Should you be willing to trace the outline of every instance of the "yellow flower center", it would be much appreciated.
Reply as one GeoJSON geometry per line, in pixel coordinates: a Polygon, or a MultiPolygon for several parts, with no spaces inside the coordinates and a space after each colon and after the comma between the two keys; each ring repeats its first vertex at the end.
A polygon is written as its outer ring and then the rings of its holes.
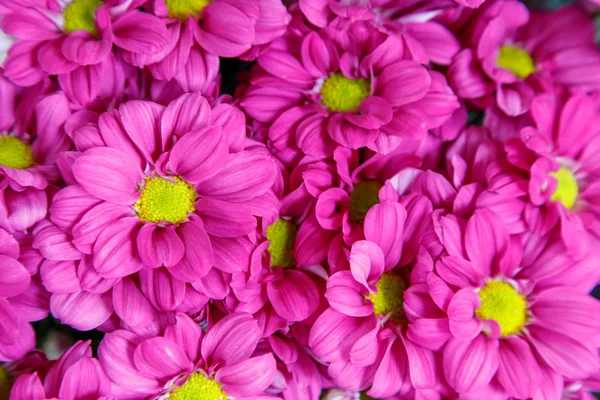
{"type": "Polygon", "coordinates": [[[533,59],[527,51],[518,47],[507,45],[505,45],[500,47],[499,55],[497,61],[497,65],[514,73],[518,77],[522,79],[526,78],[536,70],[533,59]]]}
{"type": "Polygon", "coordinates": [[[520,295],[517,291],[510,283],[494,280],[487,283],[478,293],[481,300],[480,307],[474,312],[481,320],[495,320],[499,325],[501,329],[501,336],[503,337],[519,333],[527,321],[527,304],[525,296],[520,295]]]}
{"type": "Polygon", "coordinates": [[[175,175],[167,178],[155,177],[149,177],[145,178],[145,184],[140,196],[135,205],[139,219],[146,222],[158,223],[160,222],[181,223],[187,218],[188,214],[194,211],[194,205],[196,194],[193,186],[175,175]]]}
{"type": "Polygon", "coordinates": [[[183,21],[187,20],[190,16],[199,17],[201,11],[208,5],[209,5],[211,0],[165,0],[165,4],[168,10],[168,16],[171,18],[177,18],[183,21]]]}
{"type": "Polygon", "coordinates": [[[31,147],[15,137],[11,136],[0,136],[0,165],[10,168],[19,169],[26,169],[34,165],[34,161],[32,153],[31,147]]]}
{"type": "Polygon", "coordinates": [[[271,265],[286,268],[295,266],[295,261],[293,255],[294,244],[298,230],[297,225],[290,221],[280,218],[269,226],[266,231],[267,238],[270,242],[268,249],[271,257],[271,265]]]}
{"type": "Polygon", "coordinates": [[[374,313],[379,316],[384,316],[391,312],[391,320],[396,323],[402,322],[405,318],[403,307],[403,293],[406,288],[406,282],[399,276],[392,272],[387,272],[382,275],[376,285],[377,293],[371,293],[366,298],[371,301],[374,307],[374,313]]]}
{"type": "Polygon", "coordinates": [[[203,372],[196,372],[191,374],[185,384],[170,392],[168,399],[171,400],[227,400],[227,395],[226,394],[215,380],[206,376],[203,372]]]}
{"type": "Polygon", "coordinates": [[[567,209],[573,209],[579,193],[579,189],[577,181],[572,171],[562,165],[561,168],[555,173],[550,174],[556,178],[558,184],[556,190],[550,200],[561,202],[567,209]]]}
{"type": "Polygon", "coordinates": [[[379,203],[379,191],[383,185],[379,182],[375,180],[364,180],[354,185],[354,190],[350,195],[349,214],[351,222],[363,223],[367,212],[373,206],[379,203]]]}
{"type": "Polygon", "coordinates": [[[344,112],[353,110],[356,111],[361,102],[369,96],[371,91],[371,85],[369,80],[364,78],[356,79],[350,79],[339,73],[335,73],[326,79],[320,91],[322,104],[332,111],[339,111],[344,112]]]}
{"type": "Polygon", "coordinates": [[[95,11],[103,4],[102,0],[73,0],[66,8],[64,12],[64,28],[65,32],[70,33],[79,30],[84,30],[96,36],[97,31],[95,21],[95,11]]]}

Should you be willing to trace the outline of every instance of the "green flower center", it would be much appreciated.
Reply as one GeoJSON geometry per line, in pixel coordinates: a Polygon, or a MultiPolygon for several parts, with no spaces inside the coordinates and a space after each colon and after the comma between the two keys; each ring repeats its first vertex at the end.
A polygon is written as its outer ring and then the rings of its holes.
{"type": "Polygon", "coordinates": [[[11,386],[11,380],[7,373],[5,369],[0,366],[0,399],[9,399],[11,386]]]}
{"type": "Polygon", "coordinates": [[[511,284],[497,280],[489,281],[478,293],[481,300],[480,307],[474,312],[481,320],[493,320],[497,322],[501,329],[501,336],[503,337],[519,333],[526,323],[527,319],[527,304],[525,296],[520,295],[517,291],[511,284]]]}
{"type": "Polygon", "coordinates": [[[227,400],[227,395],[226,394],[215,380],[206,376],[203,372],[195,372],[190,375],[186,383],[169,393],[169,400],[227,400]]]}
{"type": "Polygon", "coordinates": [[[194,205],[196,194],[193,186],[175,175],[167,178],[155,177],[149,177],[145,178],[145,184],[138,200],[134,205],[137,211],[138,218],[142,221],[156,223],[163,222],[180,223],[186,220],[187,216],[195,210],[194,205]]]}
{"type": "Polygon", "coordinates": [[[64,14],[64,28],[65,32],[70,33],[79,30],[84,30],[96,36],[97,32],[95,21],[95,11],[103,5],[102,0],[75,0],[66,7],[64,14]]]}
{"type": "Polygon", "coordinates": [[[165,4],[168,10],[168,16],[171,18],[177,18],[183,21],[187,20],[190,16],[199,17],[200,13],[206,6],[210,4],[211,0],[165,0],[165,4]]]}
{"type": "Polygon", "coordinates": [[[268,249],[271,259],[271,265],[286,268],[295,266],[295,261],[293,255],[293,250],[298,229],[297,225],[290,221],[280,218],[269,226],[266,231],[266,236],[270,243],[268,249]]]}
{"type": "Polygon", "coordinates": [[[364,78],[356,79],[350,79],[338,72],[328,77],[325,81],[320,91],[322,104],[330,110],[344,112],[353,110],[355,112],[363,100],[364,100],[370,95],[371,89],[371,85],[369,80],[364,78]]]}
{"type": "Polygon", "coordinates": [[[349,214],[350,220],[357,223],[363,223],[367,212],[374,205],[379,203],[379,191],[383,185],[379,182],[375,180],[364,180],[354,185],[354,190],[350,195],[349,214]]]}
{"type": "Polygon", "coordinates": [[[24,143],[16,137],[10,136],[0,136],[0,165],[10,168],[19,169],[26,169],[34,165],[34,161],[31,148],[29,145],[24,143]]]}
{"type": "Polygon", "coordinates": [[[574,206],[579,194],[579,189],[577,181],[572,171],[562,165],[559,171],[550,174],[555,177],[557,181],[557,187],[550,200],[561,202],[567,209],[572,209],[574,206]]]}
{"type": "Polygon", "coordinates": [[[403,278],[392,272],[387,272],[382,275],[376,285],[377,293],[372,293],[365,297],[373,303],[374,313],[378,316],[385,316],[390,313],[392,313],[390,319],[396,323],[402,322],[405,318],[405,314],[403,308],[403,293],[407,286],[403,278]]]}
{"type": "Polygon", "coordinates": [[[500,47],[499,55],[497,61],[497,65],[514,73],[518,77],[522,79],[526,78],[536,70],[533,59],[527,51],[518,47],[507,45],[500,47]]]}

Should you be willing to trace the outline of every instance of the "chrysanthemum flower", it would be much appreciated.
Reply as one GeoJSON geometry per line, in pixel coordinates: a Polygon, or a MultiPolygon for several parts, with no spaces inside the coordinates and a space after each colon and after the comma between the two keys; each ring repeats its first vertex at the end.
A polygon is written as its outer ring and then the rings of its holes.
{"type": "Polygon", "coordinates": [[[248,313],[233,313],[220,320],[205,333],[201,327],[184,314],[178,314],[176,324],[167,327],[163,335],[151,337],[137,335],[131,332],[120,330],[107,334],[99,346],[99,358],[107,374],[111,380],[127,398],[141,399],[150,396],[167,395],[169,399],[188,399],[194,396],[209,400],[225,400],[231,397],[238,399],[257,399],[272,382],[276,373],[276,365],[272,353],[252,356],[261,337],[257,322],[248,313]]]}
{"type": "Polygon", "coordinates": [[[269,49],[257,59],[259,65],[240,103],[250,117],[268,126],[268,135],[271,142],[301,150],[305,154],[321,158],[331,156],[338,145],[355,149],[365,146],[380,153],[388,153],[397,147],[403,139],[421,139],[427,130],[442,125],[459,106],[443,75],[427,69],[412,58],[408,49],[396,35],[383,33],[370,23],[355,22],[346,27],[346,38],[334,37],[335,30],[312,31],[305,29],[290,29],[284,37],[273,42],[269,49]]]}
{"type": "Polygon", "coordinates": [[[481,107],[513,117],[522,115],[527,112],[536,93],[551,90],[553,84],[588,90],[595,90],[599,88],[600,64],[600,54],[594,42],[594,28],[591,18],[581,9],[576,6],[565,7],[552,12],[529,11],[524,4],[513,0],[489,1],[472,14],[464,37],[466,48],[456,55],[448,71],[449,82],[460,98],[469,99],[481,107]],[[559,30],[565,34],[556,35],[559,30]]]}
{"type": "Polygon", "coordinates": [[[326,27],[337,18],[333,25],[343,32],[346,24],[345,20],[367,20],[396,35],[410,47],[409,51],[414,59],[424,64],[431,62],[442,65],[449,65],[453,57],[461,48],[460,44],[452,32],[446,27],[431,19],[441,10],[453,5],[451,0],[421,2],[392,0],[381,1],[377,0],[373,1],[352,0],[348,1],[330,0],[298,0],[299,7],[302,12],[311,23],[321,28],[326,27]]]}
{"type": "Polygon", "coordinates": [[[83,400],[90,399],[109,400],[114,399],[111,395],[111,383],[98,360],[92,357],[92,352],[90,341],[84,342],[80,341],[76,343],[57,360],[50,363],[51,367],[47,369],[47,362],[41,363],[39,371],[22,375],[17,378],[11,391],[10,400],[41,400],[54,398],[59,399],[83,400]]]}
{"type": "Polygon", "coordinates": [[[80,251],[89,256],[94,270],[104,279],[120,279],[138,272],[141,286],[155,309],[165,311],[174,310],[183,298],[187,281],[201,290],[229,282],[229,273],[245,268],[236,257],[231,257],[231,249],[242,246],[256,226],[255,214],[261,217],[274,196],[269,192],[276,176],[276,167],[262,145],[245,142],[245,128],[242,113],[230,105],[222,104],[212,108],[199,93],[182,97],[165,107],[150,102],[132,101],[100,116],[97,126],[86,124],[79,133],[88,140],[75,141],[82,152],[64,155],[63,176],[70,185],[55,195],[50,211],[51,221],[73,238],[73,245],[80,251]]]}
{"type": "Polygon", "coordinates": [[[66,98],[61,93],[51,94],[40,100],[38,98],[41,94],[37,87],[26,94],[0,76],[0,86],[2,90],[3,113],[5,114],[0,122],[0,198],[0,226],[12,232],[24,232],[46,216],[48,205],[48,197],[45,190],[49,183],[55,183],[59,178],[56,162],[61,152],[69,149],[73,145],[61,126],[69,116],[70,112],[66,98]]]}
{"type": "Polygon", "coordinates": [[[600,168],[597,158],[597,151],[600,147],[600,135],[595,122],[600,114],[597,101],[592,96],[559,94],[551,95],[537,96],[533,104],[532,115],[536,126],[524,128],[520,133],[521,138],[513,138],[505,143],[506,157],[510,167],[499,166],[488,171],[489,189],[485,196],[490,203],[501,204],[507,200],[513,204],[511,208],[503,207],[505,215],[522,220],[529,229],[543,235],[560,223],[561,235],[569,251],[576,257],[583,257],[590,249],[589,232],[600,238],[599,212],[597,194],[600,183],[600,168]],[[515,199],[520,200],[520,204],[515,204],[515,199]]]}
{"type": "Polygon", "coordinates": [[[539,236],[531,234],[510,238],[502,220],[489,210],[479,210],[467,221],[450,215],[441,218],[436,230],[445,251],[435,263],[426,255],[412,276],[412,285],[405,293],[405,311],[411,323],[407,337],[424,347],[434,350],[443,349],[444,374],[449,384],[459,393],[485,395],[495,390],[509,397],[530,398],[545,385],[545,376],[555,376],[559,379],[583,379],[597,370],[600,325],[594,315],[599,311],[600,303],[586,294],[597,281],[597,253],[578,263],[569,256],[562,242],[553,236],[539,236]]]}
{"type": "Polygon", "coordinates": [[[349,258],[350,269],[333,274],[328,281],[325,296],[331,306],[315,321],[310,333],[309,344],[317,359],[329,363],[328,372],[334,383],[345,389],[361,391],[369,388],[367,395],[377,398],[385,398],[393,396],[414,396],[416,392],[424,395],[429,392],[435,392],[439,383],[435,356],[433,352],[414,343],[405,336],[408,323],[404,310],[404,292],[408,286],[408,269],[386,267],[384,254],[378,246],[369,241],[358,241],[353,244],[349,258]]]}
{"type": "Polygon", "coordinates": [[[155,79],[164,80],[174,79],[187,91],[201,91],[217,76],[219,68],[219,57],[240,57],[244,59],[253,59],[260,52],[261,48],[284,33],[290,18],[286,8],[280,0],[250,0],[239,3],[224,0],[152,0],[149,9],[167,25],[168,33],[168,42],[164,50],[157,54],[135,54],[125,50],[124,58],[134,65],[142,67],[148,65],[155,79]]]}
{"type": "MultiPolygon", "coordinates": [[[[111,54],[113,46],[137,54],[153,54],[162,51],[167,44],[168,38],[166,26],[159,18],[136,9],[139,2],[116,0],[70,0],[66,1],[28,4],[13,0],[5,0],[1,8],[2,20],[0,27],[4,32],[17,38],[11,47],[4,63],[4,75],[14,83],[21,86],[30,86],[40,81],[49,75],[59,75],[60,79],[76,79],[81,75],[78,71],[81,67],[100,64],[111,54]]],[[[96,76],[96,80],[101,81],[103,76],[96,76]]]]}

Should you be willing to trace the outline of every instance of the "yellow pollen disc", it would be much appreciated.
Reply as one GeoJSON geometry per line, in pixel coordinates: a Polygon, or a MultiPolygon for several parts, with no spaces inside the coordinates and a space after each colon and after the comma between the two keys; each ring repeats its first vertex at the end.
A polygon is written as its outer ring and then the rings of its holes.
{"type": "Polygon", "coordinates": [[[10,168],[19,169],[26,169],[34,165],[34,161],[32,153],[31,147],[15,137],[11,136],[0,136],[0,165],[10,168]]]}
{"type": "Polygon", "coordinates": [[[500,48],[499,55],[497,61],[497,65],[514,73],[518,77],[522,79],[526,78],[536,70],[533,59],[527,51],[518,47],[507,45],[505,45],[500,48]]]}
{"type": "Polygon", "coordinates": [[[141,221],[156,223],[162,222],[179,223],[185,221],[189,213],[194,211],[194,205],[196,194],[193,186],[175,175],[168,179],[157,177],[149,177],[145,178],[145,183],[138,201],[134,204],[138,213],[138,217],[141,221]]]}
{"type": "Polygon", "coordinates": [[[367,212],[374,205],[379,203],[379,191],[383,185],[379,182],[375,180],[364,180],[354,185],[354,190],[350,195],[349,214],[350,220],[357,223],[363,223],[367,212]]]}
{"type": "Polygon", "coordinates": [[[294,244],[298,230],[297,225],[290,221],[280,218],[268,227],[266,231],[267,238],[270,242],[268,249],[270,253],[271,261],[271,265],[286,268],[295,266],[295,261],[293,255],[294,244]]]}
{"type": "Polygon", "coordinates": [[[550,200],[561,202],[566,208],[571,209],[573,208],[577,199],[579,193],[579,189],[577,181],[572,171],[563,166],[555,173],[550,174],[556,178],[558,184],[556,190],[550,200]]]}
{"type": "Polygon", "coordinates": [[[171,18],[177,18],[184,21],[191,17],[189,16],[199,17],[200,13],[203,9],[205,7],[210,4],[210,0],[165,0],[165,4],[168,10],[168,16],[171,18]]]}
{"type": "Polygon", "coordinates": [[[503,337],[519,333],[526,323],[527,317],[527,304],[525,296],[520,295],[514,287],[508,283],[497,280],[494,280],[487,283],[478,293],[481,300],[480,307],[474,312],[481,320],[495,320],[499,325],[501,329],[501,336],[503,337]]]}
{"type": "Polygon", "coordinates": [[[391,312],[391,320],[396,323],[402,322],[405,318],[403,307],[403,293],[406,288],[406,282],[399,276],[392,272],[387,272],[382,275],[376,285],[377,293],[371,293],[366,298],[372,302],[374,307],[374,313],[379,316],[384,316],[391,312]]]}
{"type": "Polygon", "coordinates": [[[190,375],[186,383],[169,393],[169,400],[227,400],[227,395],[220,387],[218,383],[213,379],[208,377],[202,372],[195,372],[190,375]]]}
{"type": "Polygon", "coordinates": [[[66,8],[64,12],[64,28],[65,32],[70,33],[79,30],[84,30],[96,36],[97,31],[95,21],[95,11],[103,4],[102,0],[73,0],[66,8]]]}
{"type": "Polygon", "coordinates": [[[356,111],[361,102],[369,96],[371,91],[371,85],[369,79],[359,78],[361,79],[350,79],[339,73],[335,73],[326,79],[320,91],[322,104],[332,111],[339,111],[344,112],[353,110],[356,111]]]}

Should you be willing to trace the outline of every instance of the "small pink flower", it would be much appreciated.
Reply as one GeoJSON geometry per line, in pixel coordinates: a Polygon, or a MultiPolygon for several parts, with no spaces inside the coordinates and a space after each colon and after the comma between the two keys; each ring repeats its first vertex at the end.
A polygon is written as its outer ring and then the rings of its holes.
{"type": "Polygon", "coordinates": [[[422,139],[428,130],[442,125],[459,106],[443,75],[429,70],[413,59],[408,49],[397,35],[383,33],[368,22],[354,22],[345,27],[345,35],[336,35],[336,29],[328,28],[312,32],[305,27],[288,31],[285,36],[272,43],[269,49],[258,58],[258,66],[240,103],[250,117],[268,127],[268,137],[272,147],[299,149],[302,153],[319,158],[330,157],[337,146],[355,149],[367,147],[379,153],[388,153],[406,141],[422,139]]]}
{"type": "Polygon", "coordinates": [[[92,357],[92,350],[89,342],[78,341],[57,360],[50,362],[41,362],[34,372],[21,375],[15,381],[10,394],[10,400],[24,400],[63,399],[84,400],[89,399],[110,400],[115,398],[111,396],[111,383],[98,360],[92,357]]]}
{"type": "Polygon", "coordinates": [[[510,237],[501,219],[489,210],[479,210],[467,221],[451,215],[440,218],[436,232],[443,247],[441,257],[434,262],[427,253],[413,272],[411,286],[405,294],[405,310],[411,322],[407,336],[416,343],[433,350],[443,349],[443,363],[446,380],[458,392],[479,393],[496,391],[510,397],[530,398],[544,385],[545,375],[550,374],[570,379],[584,378],[596,370],[599,361],[597,351],[600,326],[592,316],[600,306],[598,302],[587,294],[598,279],[594,266],[597,254],[579,262],[570,257],[561,241],[552,235],[540,236],[531,233],[510,237]]]}
{"type": "Polygon", "coordinates": [[[72,80],[81,79],[82,74],[90,73],[95,75],[95,85],[105,78],[96,67],[102,64],[111,54],[113,45],[120,49],[136,54],[154,54],[162,51],[168,42],[167,30],[163,22],[154,16],[136,9],[136,2],[119,0],[88,0],[50,1],[35,7],[21,4],[17,1],[8,0],[3,3],[1,28],[4,32],[17,38],[11,47],[4,63],[4,75],[18,86],[30,86],[42,80],[49,75],[58,75],[59,80],[72,80]]]}
{"type": "Polygon", "coordinates": [[[107,334],[99,346],[99,358],[108,376],[117,388],[113,392],[118,392],[130,398],[145,398],[159,395],[184,396],[188,393],[212,399],[227,398],[231,396],[237,399],[247,399],[258,398],[273,382],[276,372],[276,364],[273,355],[269,353],[253,355],[261,337],[257,322],[248,313],[233,313],[220,320],[205,333],[200,326],[183,314],[178,314],[176,323],[166,328],[164,334],[151,337],[137,335],[131,332],[120,330],[107,334]]]}

